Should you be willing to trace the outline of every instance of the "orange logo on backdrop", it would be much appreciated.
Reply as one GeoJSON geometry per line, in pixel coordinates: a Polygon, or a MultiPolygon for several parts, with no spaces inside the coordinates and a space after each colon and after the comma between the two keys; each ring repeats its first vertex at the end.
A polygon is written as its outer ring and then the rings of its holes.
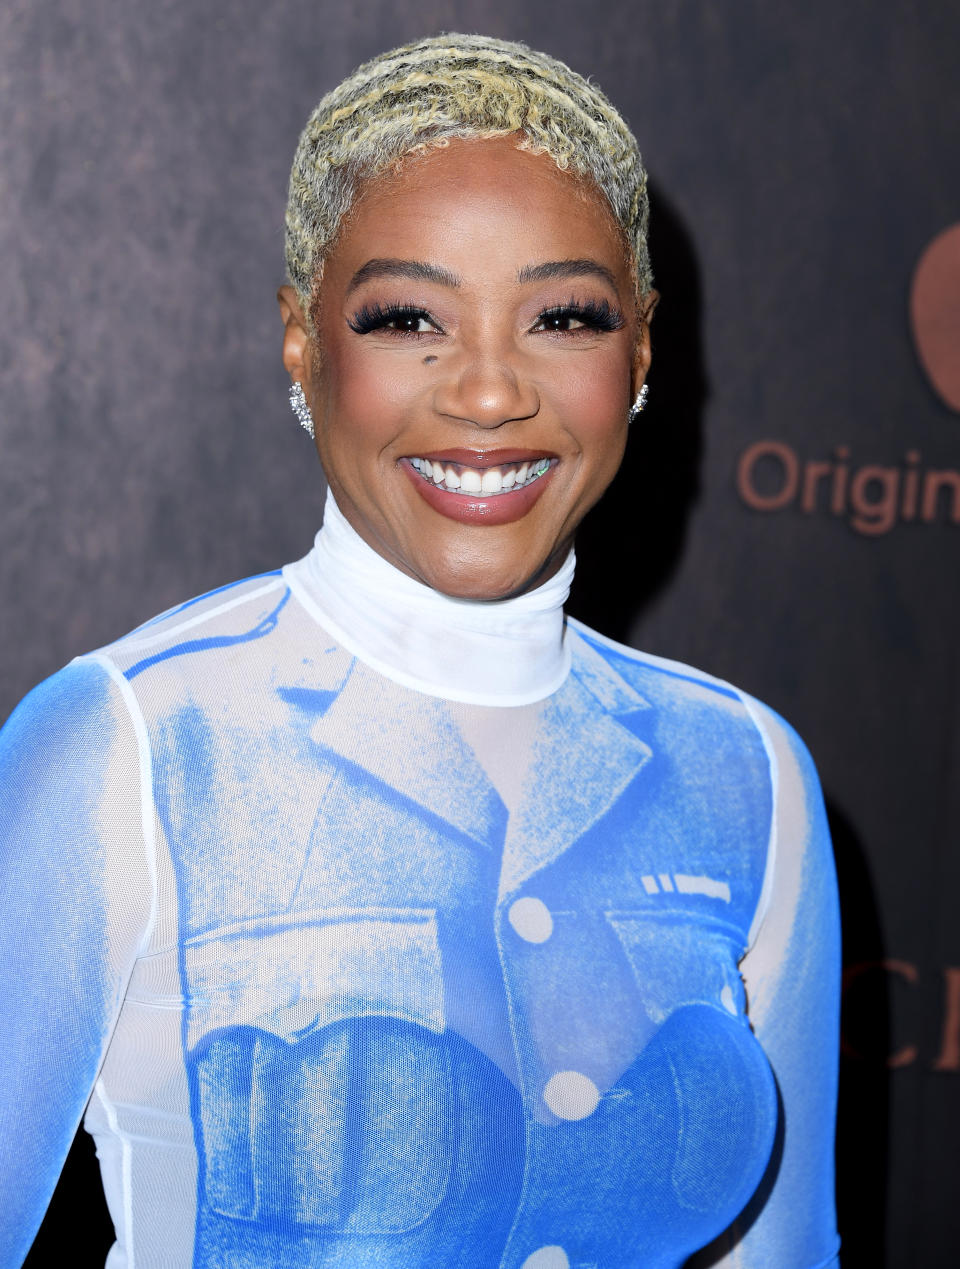
{"type": "Polygon", "coordinates": [[[960,224],[956,224],[937,235],[923,252],[914,273],[910,299],[910,322],[919,359],[935,390],[945,404],[953,411],[960,412],[960,224]]]}
{"type": "MultiPolygon", "coordinates": [[[[796,505],[805,515],[825,511],[837,517],[846,517],[851,528],[862,535],[877,536],[887,533],[898,522],[946,520],[960,525],[960,470],[921,468],[922,457],[916,449],[907,450],[898,466],[867,463],[852,468],[850,448],[838,445],[831,459],[802,459],[790,445],[772,438],[751,443],[741,454],[736,471],[736,489],[743,503],[754,510],[772,512],[796,505]]],[[[937,395],[949,409],[960,412],[960,223],[940,232],[924,250],[914,272],[909,301],[910,324],[919,359],[937,395]]]]}

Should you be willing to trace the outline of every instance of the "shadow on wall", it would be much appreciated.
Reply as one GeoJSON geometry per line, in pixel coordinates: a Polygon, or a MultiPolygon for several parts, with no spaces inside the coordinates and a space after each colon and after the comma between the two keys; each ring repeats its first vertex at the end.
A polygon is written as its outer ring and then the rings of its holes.
{"type": "Polygon", "coordinates": [[[586,520],[577,537],[578,568],[568,607],[572,614],[609,637],[625,642],[638,613],[667,585],[682,556],[689,514],[698,497],[704,411],[708,394],[701,332],[702,308],[700,272],[692,241],[678,216],[661,193],[650,186],[650,245],[656,285],[662,295],[651,330],[653,348],[649,405],[631,427],[625,459],[617,480],[586,520]]]}
{"type": "MultiPolygon", "coordinates": [[[[890,1052],[891,1006],[888,975],[875,973],[859,985],[855,994],[845,997],[841,1013],[841,1029],[844,1041],[841,1057],[837,1135],[837,1202],[843,1269],[885,1269],[885,1205],[888,1169],[891,1068],[876,1056],[890,1052]]],[[[845,967],[880,964],[885,958],[878,908],[867,858],[855,828],[830,798],[826,800],[837,871],[845,967]]]]}

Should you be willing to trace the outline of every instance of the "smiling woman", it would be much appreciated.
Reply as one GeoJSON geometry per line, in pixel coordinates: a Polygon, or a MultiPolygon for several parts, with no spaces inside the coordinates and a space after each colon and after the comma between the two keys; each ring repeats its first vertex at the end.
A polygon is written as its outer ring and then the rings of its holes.
{"type": "Polygon", "coordinates": [[[295,411],[313,435],[329,491],[323,526],[305,559],[185,604],[60,672],[25,699],[0,735],[1,951],[10,979],[2,1037],[0,1262],[17,1265],[28,1248],[81,1115],[95,1137],[117,1236],[111,1266],[393,1266],[397,1269],[676,1269],[685,1264],[816,1269],[836,1263],[831,1164],[838,997],[836,903],[823,808],[812,763],[787,724],[727,683],[613,643],[563,616],[577,527],[616,474],[650,363],[649,326],[656,300],[647,259],[645,178],[634,138],[599,90],[558,62],[521,46],[475,36],[442,36],[382,55],[322,99],[295,155],[287,219],[288,283],[278,293],[295,411]]]}
{"type": "Polygon", "coordinates": [[[495,139],[455,140],[383,175],[359,198],[342,227],[307,316],[289,285],[279,295],[286,326],[283,361],[293,378],[302,382],[315,419],[317,449],[337,505],[364,541],[406,574],[448,595],[491,600],[519,594],[556,573],[569,553],[576,526],[612,480],[623,454],[630,405],[650,364],[647,325],[654,296],[637,303],[635,271],[608,203],[546,154],[530,154],[513,134],[495,139]]]}

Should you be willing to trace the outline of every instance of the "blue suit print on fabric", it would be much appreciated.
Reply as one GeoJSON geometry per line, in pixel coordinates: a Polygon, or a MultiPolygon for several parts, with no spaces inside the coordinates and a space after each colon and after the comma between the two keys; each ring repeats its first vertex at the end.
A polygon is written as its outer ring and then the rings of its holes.
{"type": "MultiPolygon", "coordinates": [[[[810,1079],[806,1052],[834,1022],[832,881],[821,863],[825,829],[813,769],[786,730],[761,732],[756,711],[727,687],[608,644],[572,624],[573,671],[537,714],[520,801],[509,812],[446,702],[389,683],[319,631],[280,577],[244,582],[150,624],[60,680],[76,696],[88,767],[70,804],[76,853],[109,915],[107,931],[84,915],[66,941],[84,949],[74,998],[92,1001],[71,1058],[75,1089],[43,1130],[65,1146],[98,1069],[102,1072],[86,1120],[98,1139],[119,1241],[134,1264],[139,1229],[163,1228],[171,1268],[238,1269],[393,1266],[397,1269],[675,1269],[729,1227],[747,1269],[815,1269],[836,1253],[831,1223],[813,1216],[802,1239],[784,1232],[802,1193],[829,1186],[829,1128],[835,1075],[810,1079]],[[740,964],[780,886],[789,901],[782,934],[763,934],[757,949],[776,945],[775,971],[757,978],[748,1006],[740,964]],[[784,798],[798,797],[799,849],[772,873],[771,834],[784,798]],[[134,853],[137,777],[155,858],[134,853]],[[765,1176],[778,1124],[778,1083],[784,1106],[783,1150],[765,1176]],[[784,1015],[780,974],[799,992],[784,1015]],[[756,1191],[762,1206],[731,1226],[756,1191]]],[[[46,718],[68,738],[70,714],[52,687],[22,743],[16,722],[2,740],[32,769],[46,718]]],[[[44,1176],[18,1224],[27,1231],[53,1181],[44,1176]]],[[[45,957],[30,972],[42,999],[45,957]]]]}
{"type": "Polygon", "coordinates": [[[261,638],[275,628],[278,614],[289,598],[289,591],[285,591],[276,608],[260,621],[250,630],[239,634],[215,636],[203,639],[195,639],[182,642],[146,657],[125,671],[127,679],[132,679],[150,667],[164,660],[177,656],[181,656],[223,648],[261,638]]]}
{"type": "Polygon", "coordinates": [[[312,1037],[290,1044],[256,1029],[235,1029],[202,1043],[195,1053],[203,1157],[196,1263],[216,1265],[250,1257],[252,1263],[280,1263],[285,1256],[315,1264],[317,1255],[369,1259],[427,1266],[454,1240],[472,1246],[505,1243],[521,1189],[523,1148],[522,1116],[517,1092],[484,1055],[454,1037],[443,1038],[398,1019],[376,1016],[326,1025],[312,1037]]]}
{"type": "MultiPolygon", "coordinates": [[[[430,700],[400,707],[405,750],[413,754],[413,782],[386,778],[395,743],[366,752],[355,706],[332,715],[341,694],[304,697],[278,686],[322,775],[323,800],[296,864],[297,884],[268,903],[269,917],[239,915],[264,866],[257,852],[238,860],[226,909],[240,918],[186,940],[182,965],[185,997],[201,1004],[185,1014],[185,1044],[200,1157],[196,1264],[220,1266],[251,1245],[264,1263],[314,1264],[315,1257],[419,1265],[472,1264],[502,1250],[517,1213],[522,1170],[527,1174],[517,1238],[528,1248],[557,1243],[615,1264],[623,1221],[646,1233],[631,1253],[655,1265],[665,1229],[681,1228],[691,1251],[736,1214],[755,1187],[773,1140],[774,1092],[768,1070],[742,1019],[733,1021],[722,999],[734,1000],[743,929],[717,921],[716,932],[649,919],[652,898],[631,868],[639,825],[662,802],[662,820],[675,825],[686,776],[644,741],[650,711],[638,694],[623,691],[623,724],[601,716],[579,752],[568,738],[589,731],[590,687],[581,682],[561,694],[542,730],[539,788],[557,787],[556,755],[582,776],[588,744],[605,767],[606,782],[589,785],[561,814],[553,805],[555,844],[545,840],[542,824],[517,826],[512,857],[536,879],[541,901],[558,914],[552,955],[516,937],[497,959],[493,940],[500,868],[509,832],[502,805],[476,771],[466,797],[475,825],[436,806],[421,787],[430,759],[416,749],[444,737],[444,705],[430,700]],[[447,1000],[499,999],[505,1036],[512,994],[519,1051],[530,1054],[515,1083],[449,1025],[447,1000]],[[601,1108],[587,1117],[559,1102],[552,1113],[542,1090],[575,1059],[577,1076],[604,1094],[601,1108]],[[523,1094],[535,1103],[524,1140],[492,1119],[485,1132],[465,1132],[471,1151],[454,1155],[451,1131],[502,1108],[513,1125],[522,1120],[523,1094]],[[452,983],[453,946],[444,946],[443,930],[468,930],[490,946],[452,983]],[[613,976],[621,999],[597,1040],[597,987],[613,976]],[[493,1169],[482,1144],[513,1139],[513,1170],[493,1169]],[[504,1175],[513,1177],[495,1219],[476,1224],[481,1194],[490,1206],[504,1175]],[[366,868],[333,905],[335,881],[351,855],[366,868]],[[324,908],[306,908],[311,868],[324,876],[324,908]],[[410,890],[397,874],[399,855],[420,862],[410,890]],[[593,1215],[577,1210],[583,1192],[605,1196],[593,1215]],[[451,1085],[454,1050],[458,1068],[487,1074],[451,1085]],[[624,1178],[658,1174],[662,1184],[624,1185],[624,1178]],[[625,785],[610,793],[618,748],[625,785]],[[577,1217],[557,1232],[557,1203],[577,1217]],[[718,1167],[716,1128],[731,1167],[718,1167]],[[707,1132],[695,1132],[706,1110],[707,1132]]],[[[286,766],[289,758],[263,736],[225,740],[196,705],[170,720],[170,742],[158,746],[159,786],[180,795],[163,813],[168,841],[180,844],[181,918],[192,924],[196,895],[220,841],[220,789],[262,785],[259,745],[266,739],[270,765],[286,766]]],[[[725,819],[714,799],[686,816],[704,853],[725,819]]],[[[341,686],[366,696],[365,671],[352,663],[341,686]]],[[[766,798],[753,811],[760,844],[771,812],[766,798]]],[[[457,785],[447,768],[436,782],[448,804],[457,785]]],[[[758,897],[747,890],[740,924],[749,919],[758,897]]],[[[758,738],[752,738],[758,771],[766,762],[758,738]]],[[[277,730],[276,745],[289,747],[288,730],[277,730]]],[[[718,871],[703,852],[697,867],[718,871]]]]}
{"type": "Polygon", "coordinates": [[[108,969],[104,859],[97,828],[112,739],[109,723],[91,727],[91,718],[102,711],[110,688],[107,677],[97,665],[87,665],[43,682],[21,703],[0,734],[0,895],[15,899],[0,918],[0,948],[6,983],[0,1039],[0,1139],[8,1143],[0,1158],[0,1188],[5,1216],[0,1221],[0,1265],[18,1265],[26,1251],[19,1214],[37,1206],[42,1214],[79,1121],[109,1027],[111,1007],[117,985],[108,969]],[[61,1114],[51,1118],[44,1110],[50,1104],[61,1106],[61,1114]],[[28,1167],[22,1146],[29,1142],[28,1167]],[[61,761],[48,765],[51,754],[61,761]]]}

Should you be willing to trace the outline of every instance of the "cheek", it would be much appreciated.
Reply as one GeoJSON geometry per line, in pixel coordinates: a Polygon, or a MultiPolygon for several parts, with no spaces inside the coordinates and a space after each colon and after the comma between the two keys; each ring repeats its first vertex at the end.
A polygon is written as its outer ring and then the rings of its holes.
{"type": "Polygon", "coordinates": [[[629,362],[620,354],[598,359],[583,358],[583,365],[570,364],[553,380],[552,393],[568,428],[580,447],[587,462],[602,469],[617,466],[625,442],[629,404],[629,362]]]}
{"type": "Polygon", "coordinates": [[[349,343],[334,342],[328,345],[319,371],[323,386],[324,410],[330,442],[340,448],[346,443],[355,457],[359,457],[365,442],[374,449],[387,445],[396,435],[414,395],[414,387],[409,370],[398,357],[353,341],[349,343]]]}

